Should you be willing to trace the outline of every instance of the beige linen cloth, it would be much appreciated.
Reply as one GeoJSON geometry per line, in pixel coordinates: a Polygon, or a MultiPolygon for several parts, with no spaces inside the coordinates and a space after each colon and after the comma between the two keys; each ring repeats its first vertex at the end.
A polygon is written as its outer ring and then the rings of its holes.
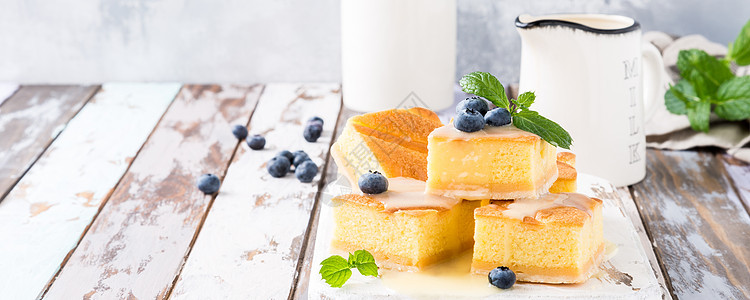
{"type": "MultiPolygon", "coordinates": [[[[750,147],[742,147],[750,143],[750,124],[747,120],[738,122],[728,122],[720,119],[712,114],[709,133],[692,131],[687,116],[671,114],[665,107],[663,95],[670,84],[675,84],[680,78],[676,62],[680,50],[695,48],[705,50],[708,54],[720,57],[726,56],[727,50],[726,46],[712,42],[700,35],[693,35],[676,38],[661,32],[648,32],[643,35],[644,41],[650,42],[659,49],[662,54],[665,66],[663,77],[666,81],[663,86],[660,95],[647,111],[645,117],[645,130],[647,138],[647,146],[651,148],[681,150],[695,147],[708,146],[714,146],[726,149],[727,153],[746,162],[750,162],[750,147]]],[[[737,76],[750,75],[750,68],[733,66],[732,69],[737,76]]]]}

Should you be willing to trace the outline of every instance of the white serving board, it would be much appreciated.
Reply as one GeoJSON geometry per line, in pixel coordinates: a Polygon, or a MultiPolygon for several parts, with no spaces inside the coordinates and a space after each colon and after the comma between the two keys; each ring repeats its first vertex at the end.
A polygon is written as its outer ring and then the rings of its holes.
{"type": "MultiPolygon", "coordinates": [[[[662,292],[636,231],[629,218],[623,213],[622,202],[612,184],[605,180],[591,175],[578,173],[578,192],[603,200],[604,238],[615,245],[617,249],[610,258],[600,266],[601,272],[582,284],[562,285],[518,283],[506,291],[489,286],[479,286],[476,293],[465,288],[452,288],[436,279],[434,289],[415,295],[413,291],[401,290],[393,284],[387,285],[383,278],[393,273],[382,273],[380,278],[362,276],[355,269],[352,276],[342,288],[332,288],[323,281],[319,273],[321,261],[331,255],[340,253],[330,251],[330,243],[333,227],[330,195],[325,193],[321,199],[323,201],[315,246],[308,298],[313,299],[377,299],[381,298],[398,299],[522,299],[661,299],[662,292]]],[[[480,279],[486,281],[486,277],[475,275],[480,279]]]]}

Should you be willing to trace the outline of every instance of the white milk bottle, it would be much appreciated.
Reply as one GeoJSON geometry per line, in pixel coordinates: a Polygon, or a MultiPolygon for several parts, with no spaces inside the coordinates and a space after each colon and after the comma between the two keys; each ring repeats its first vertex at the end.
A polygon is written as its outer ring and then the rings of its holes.
{"type": "Polygon", "coordinates": [[[419,106],[435,110],[441,110],[453,104],[453,87],[455,83],[456,43],[456,0],[341,0],[342,78],[344,104],[351,109],[363,112],[419,106]]]}

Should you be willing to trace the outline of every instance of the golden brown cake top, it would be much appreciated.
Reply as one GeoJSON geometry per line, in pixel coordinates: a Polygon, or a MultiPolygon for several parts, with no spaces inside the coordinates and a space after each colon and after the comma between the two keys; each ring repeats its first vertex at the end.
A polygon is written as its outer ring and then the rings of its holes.
{"type": "Polygon", "coordinates": [[[426,145],[428,136],[434,129],[443,125],[436,113],[430,110],[418,107],[407,109],[393,109],[359,115],[350,118],[347,125],[354,125],[359,131],[370,132],[370,134],[378,134],[380,138],[388,140],[398,139],[412,143],[420,143],[426,145]]]}
{"type": "Polygon", "coordinates": [[[580,226],[593,216],[593,211],[602,204],[602,200],[575,193],[560,193],[558,194],[548,194],[538,199],[525,199],[492,201],[492,204],[480,207],[475,210],[475,216],[481,216],[518,219],[525,223],[542,225],[548,223],[555,223],[580,226]]]}
{"type": "Polygon", "coordinates": [[[450,209],[461,201],[460,199],[454,199],[425,193],[425,182],[409,178],[398,177],[388,179],[389,182],[388,191],[380,194],[348,194],[335,197],[334,200],[345,201],[359,205],[370,206],[378,210],[388,212],[392,212],[408,210],[434,210],[441,211],[450,209]]]}
{"type": "Polygon", "coordinates": [[[570,152],[561,152],[557,153],[557,161],[565,163],[572,167],[576,167],[575,166],[576,155],[574,153],[570,152]]]}
{"type": "Polygon", "coordinates": [[[568,164],[559,160],[557,162],[558,176],[558,180],[573,180],[577,179],[577,172],[575,168],[568,164]]]}
{"type": "Polygon", "coordinates": [[[430,134],[430,137],[435,138],[441,138],[451,140],[467,140],[490,139],[500,139],[517,141],[534,142],[541,140],[539,136],[535,134],[519,129],[512,125],[502,126],[486,126],[481,130],[474,132],[464,132],[459,130],[454,127],[452,121],[446,125],[436,129],[430,134]]]}
{"type": "Polygon", "coordinates": [[[427,151],[427,137],[431,131],[442,125],[437,115],[433,112],[427,109],[417,107],[408,109],[394,109],[354,116],[348,120],[345,128],[331,148],[331,153],[339,168],[345,174],[352,184],[356,184],[356,174],[372,169],[381,171],[388,177],[408,177],[423,180],[427,179],[426,161],[427,151]]]}
{"type": "Polygon", "coordinates": [[[388,151],[394,147],[399,146],[412,150],[424,153],[427,153],[427,144],[424,142],[416,140],[404,134],[400,135],[397,135],[364,126],[354,122],[350,119],[348,124],[352,129],[366,138],[365,142],[376,144],[380,149],[388,151]]]}

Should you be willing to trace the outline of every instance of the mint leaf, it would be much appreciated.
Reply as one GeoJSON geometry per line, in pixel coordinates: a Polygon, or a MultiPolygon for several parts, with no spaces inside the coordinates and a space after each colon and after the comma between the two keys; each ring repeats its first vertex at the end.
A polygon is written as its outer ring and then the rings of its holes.
{"type": "Polygon", "coordinates": [[[692,128],[697,131],[708,132],[710,116],[713,104],[715,106],[713,110],[720,118],[732,121],[736,121],[750,118],[750,76],[735,77],[730,68],[730,63],[734,61],[741,66],[750,65],[750,19],[743,27],[734,42],[729,44],[728,52],[725,58],[719,60],[699,49],[681,50],[678,56],[677,66],[683,79],[665,93],[665,105],[672,114],[687,114],[692,128]]]}
{"type": "Polygon", "coordinates": [[[718,88],[718,85],[714,85],[707,81],[705,77],[695,70],[690,70],[692,71],[688,71],[683,79],[690,83],[699,99],[708,99],[712,98],[718,88]]]}
{"type": "Polygon", "coordinates": [[[743,26],[743,27],[735,41],[729,45],[729,49],[728,56],[730,60],[734,60],[737,64],[741,66],[750,65],[750,20],[743,26]]]}
{"type": "Polygon", "coordinates": [[[373,262],[369,263],[358,264],[356,267],[357,269],[360,273],[361,274],[365,276],[372,276],[377,277],[378,275],[378,269],[377,265],[373,262]]]}
{"type": "Polygon", "coordinates": [[[353,264],[356,266],[358,264],[370,263],[374,263],[375,261],[374,257],[368,251],[364,250],[356,250],[352,256],[350,252],[350,257],[354,258],[353,264]]]}
{"type": "Polygon", "coordinates": [[[473,72],[462,77],[459,82],[464,92],[473,94],[484,98],[493,102],[496,106],[507,109],[510,111],[514,125],[519,129],[539,135],[544,140],[555,146],[570,149],[572,139],[567,131],[556,123],[548,119],[541,116],[536,112],[529,110],[529,106],[535,102],[535,94],[532,92],[526,92],[520,95],[518,99],[513,102],[511,110],[511,103],[505,93],[503,85],[492,74],[484,72],[473,72]],[[516,105],[521,108],[521,112],[516,112],[516,105]]]}
{"type": "Polygon", "coordinates": [[[711,103],[707,101],[694,102],[696,103],[694,105],[687,108],[687,114],[690,124],[693,129],[697,131],[708,132],[709,128],[709,121],[710,115],[711,103]]]}
{"type": "Polygon", "coordinates": [[[750,76],[743,76],[731,79],[720,86],[716,94],[716,98],[717,104],[715,108],[715,113],[720,117],[726,120],[734,121],[747,119],[750,118],[750,76]]]}
{"type": "Polygon", "coordinates": [[[338,255],[334,255],[326,259],[321,262],[321,268],[319,273],[321,274],[323,279],[332,287],[340,287],[351,277],[352,273],[349,264],[346,259],[338,255]]]}
{"type": "Polygon", "coordinates": [[[509,102],[503,86],[496,77],[489,73],[485,72],[473,72],[462,77],[459,82],[464,92],[476,95],[484,98],[490,101],[498,107],[509,109],[509,102]]]}
{"type": "Polygon", "coordinates": [[[693,101],[700,101],[693,88],[687,80],[682,79],[675,85],[670,87],[670,88],[665,94],[665,104],[667,109],[672,113],[678,115],[683,115],[687,114],[687,106],[692,104],[693,101]]]}
{"type": "Polygon", "coordinates": [[[365,250],[358,250],[353,253],[349,253],[348,260],[338,255],[334,255],[322,261],[321,266],[320,273],[325,281],[332,287],[340,287],[351,277],[352,273],[351,268],[356,268],[363,276],[378,276],[378,268],[372,255],[372,254],[365,250]]]}
{"type": "Polygon", "coordinates": [[[527,109],[533,104],[535,100],[535,96],[534,92],[526,92],[521,94],[515,102],[523,109],[527,109]]]}
{"type": "MultiPolygon", "coordinates": [[[[356,250],[353,255],[354,259],[353,266],[356,267],[360,274],[367,276],[378,276],[378,268],[376,264],[375,265],[375,260],[373,256],[368,252],[364,250],[356,250]]],[[[349,257],[352,257],[351,253],[349,257]]]]}
{"type": "Polygon", "coordinates": [[[513,117],[513,125],[522,130],[530,132],[539,135],[542,139],[555,146],[567,149],[569,149],[572,142],[572,139],[568,132],[556,123],[540,115],[534,111],[527,110],[516,113],[513,117]]]}
{"type": "Polygon", "coordinates": [[[734,77],[734,75],[728,66],[722,63],[714,57],[699,49],[680,50],[678,57],[677,65],[681,73],[682,78],[688,80],[692,85],[698,96],[703,99],[712,98],[719,86],[724,82],[734,77]]]}

